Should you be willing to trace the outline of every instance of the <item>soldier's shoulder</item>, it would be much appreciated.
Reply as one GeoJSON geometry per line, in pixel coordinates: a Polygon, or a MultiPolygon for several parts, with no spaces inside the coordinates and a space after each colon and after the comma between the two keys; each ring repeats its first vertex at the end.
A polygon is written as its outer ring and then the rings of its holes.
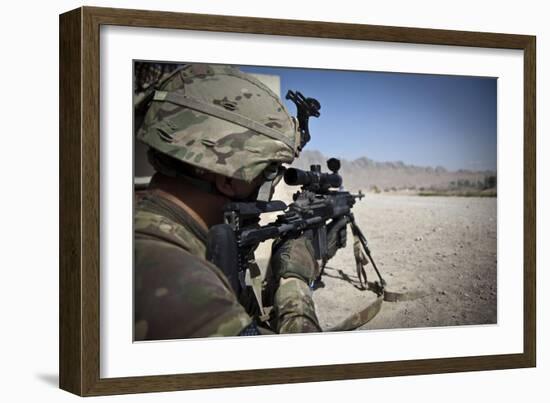
{"type": "Polygon", "coordinates": [[[157,212],[153,212],[137,208],[134,217],[134,230],[136,241],[140,239],[153,241],[155,240],[180,247],[193,255],[200,256],[204,256],[206,251],[204,240],[200,239],[190,227],[181,222],[177,222],[173,219],[157,212]]]}
{"type": "Polygon", "coordinates": [[[192,233],[183,226],[161,215],[147,212],[137,212],[136,217],[136,224],[134,244],[135,271],[143,274],[144,271],[150,271],[156,275],[167,275],[180,278],[185,277],[192,278],[195,283],[217,284],[221,287],[231,288],[230,287],[223,273],[213,264],[205,259],[205,245],[198,239],[194,238],[192,233]]]}
{"type": "Polygon", "coordinates": [[[229,284],[219,269],[201,256],[194,255],[175,244],[156,238],[141,237],[135,241],[135,312],[136,340],[152,340],[215,336],[236,336],[251,323],[251,319],[237,300],[229,284]]]}

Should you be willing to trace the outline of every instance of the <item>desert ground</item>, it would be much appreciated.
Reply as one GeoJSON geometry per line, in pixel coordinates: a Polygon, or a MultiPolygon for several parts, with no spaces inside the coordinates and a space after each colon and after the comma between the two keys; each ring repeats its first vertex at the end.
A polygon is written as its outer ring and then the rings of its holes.
{"type": "MultiPolygon", "coordinates": [[[[496,236],[497,198],[455,197],[431,197],[369,193],[353,207],[356,220],[366,236],[373,256],[387,284],[387,290],[395,292],[419,292],[424,295],[411,301],[384,302],[380,312],[375,318],[359,329],[381,329],[486,324],[497,323],[497,243],[496,236]]],[[[326,286],[314,290],[313,295],[322,329],[329,329],[375,300],[376,296],[372,291],[360,290],[355,270],[351,233],[348,229],[348,240],[346,248],[339,250],[335,257],[328,262],[323,280],[326,286]]],[[[366,268],[369,281],[377,280],[373,267],[369,264],[366,268]]],[[[257,255],[260,261],[265,261],[266,246],[257,255]]]]}

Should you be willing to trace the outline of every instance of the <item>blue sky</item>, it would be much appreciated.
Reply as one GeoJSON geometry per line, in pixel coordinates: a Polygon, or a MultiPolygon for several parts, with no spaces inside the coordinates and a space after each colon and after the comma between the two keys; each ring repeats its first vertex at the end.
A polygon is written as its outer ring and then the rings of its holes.
{"type": "MultiPolygon", "coordinates": [[[[321,104],[321,117],[309,119],[312,138],[305,149],[319,150],[328,156],[353,159],[365,156],[378,161],[402,161],[406,163],[424,166],[442,166],[448,169],[496,170],[497,114],[497,80],[493,78],[393,73],[363,72],[284,68],[249,67],[242,66],[241,71],[277,75],[281,78],[281,95],[283,99],[288,89],[298,90],[308,97],[316,98],[321,104]]],[[[291,114],[296,114],[294,103],[285,100],[291,114]]]]}

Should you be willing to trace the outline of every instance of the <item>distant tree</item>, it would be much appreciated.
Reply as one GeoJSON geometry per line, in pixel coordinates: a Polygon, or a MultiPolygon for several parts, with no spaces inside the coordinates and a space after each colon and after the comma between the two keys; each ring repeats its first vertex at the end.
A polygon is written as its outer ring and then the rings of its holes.
{"type": "Polygon", "coordinates": [[[484,180],[484,185],[485,189],[491,189],[496,187],[497,183],[497,179],[496,175],[488,175],[490,176],[486,176],[484,180]]]}
{"type": "Polygon", "coordinates": [[[134,90],[136,94],[140,93],[152,86],[156,85],[159,81],[167,76],[181,65],[170,63],[140,62],[135,62],[134,67],[135,80],[134,81],[134,90]]]}

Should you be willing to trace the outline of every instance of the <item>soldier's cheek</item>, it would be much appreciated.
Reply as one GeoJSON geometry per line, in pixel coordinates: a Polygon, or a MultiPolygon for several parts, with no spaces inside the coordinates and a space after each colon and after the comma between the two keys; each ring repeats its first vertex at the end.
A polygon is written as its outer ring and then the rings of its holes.
{"type": "Polygon", "coordinates": [[[235,189],[236,196],[239,198],[248,198],[252,196],[257,194],[261,185],[261,183],[257,183],[256,181],[249,183],[242,181],[238,181],[240,182],[236,184],[235,189]]]}

